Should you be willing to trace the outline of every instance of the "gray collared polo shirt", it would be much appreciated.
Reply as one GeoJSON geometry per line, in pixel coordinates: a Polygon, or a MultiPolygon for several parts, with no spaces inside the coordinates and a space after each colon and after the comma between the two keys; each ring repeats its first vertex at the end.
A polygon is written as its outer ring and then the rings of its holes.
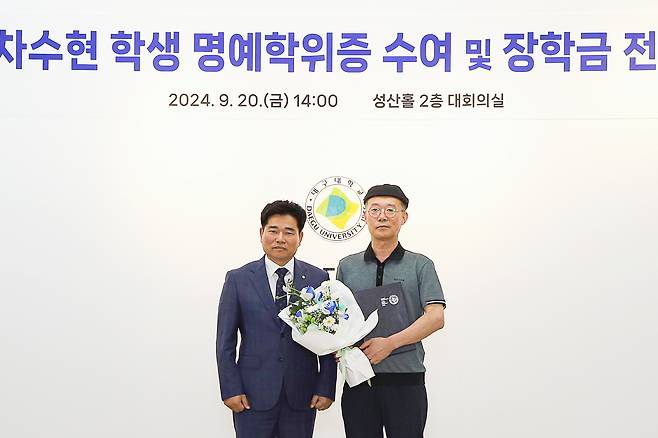
{"type": "MultiPolygon", "coordinates": [[[[371,245],[364,251],[346,257],[340,260],[337,270],[336,279],[344,283],[355,295],[360,291],[387,284],[401,282],[409,316],[414,321],[424,314],[424,305],[438,303],[445,305],[444,295],[433,262],[426,256],[406,250],[399,243],[391,255],[382,264],[375,256],[371,245]]],[[[392,355],[373,367],[375,373],[405,373],[424,372],[425,368],[423,364],[425,353],[421,342],[417,342],[415,350],[392,355]]]]}

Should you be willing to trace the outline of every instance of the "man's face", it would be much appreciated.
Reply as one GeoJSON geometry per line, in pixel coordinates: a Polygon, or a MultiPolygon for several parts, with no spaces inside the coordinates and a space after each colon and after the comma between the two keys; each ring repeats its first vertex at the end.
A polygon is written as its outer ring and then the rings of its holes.
{"type": "Polygon", "coordinates": [[[285,265],[295,254],[302,240],[303,233],[299,231],[296,219],[292,215],[274,215],[270,217],[265,225],[260,230],[261,241],[263,249],[268,258],[281,266],[285,265]]]}
{"type": "Polygon", "coordinates": [[[397,239],[399,233],[402,225],[406,222],[408,216],[401,201],[397,198],[385,196],[377,196],[369,199],[366,206],[366,220],[369,232],[374,240],[386,240],[397,239]],[[370,211],[374,209],[379,212],[377,216],[372,216],[370,211]],[[391,210],[396,210],[392,218],[387,215],[387,209],[390,215],[391,210]]]}

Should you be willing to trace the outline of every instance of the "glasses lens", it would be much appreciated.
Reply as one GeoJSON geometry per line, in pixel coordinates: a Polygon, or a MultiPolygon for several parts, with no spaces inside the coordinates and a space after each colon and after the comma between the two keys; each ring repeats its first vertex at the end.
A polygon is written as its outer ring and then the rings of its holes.
{"type": "Polygon", "coordinates": [[[373,207],[368,210],[369,214],[373,217],[379,217],[383,210],[385,216],[389,218],[391,218],[395,216],[397,212],[397,210],[393,208],[387,208],[382,210],[382,209],[377,207],[373,207]]]}

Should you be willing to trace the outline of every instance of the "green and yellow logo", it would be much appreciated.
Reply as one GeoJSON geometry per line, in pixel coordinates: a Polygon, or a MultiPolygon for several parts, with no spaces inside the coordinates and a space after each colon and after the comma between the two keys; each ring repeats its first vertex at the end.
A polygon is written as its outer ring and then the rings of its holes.
{"type": "Polygon", "coordinates": [[[349,220],[356,214],[360,213],[360,204],[351,201],[343,191],[339,187],[334,187],[330,194],[319,205],[316,209],[316,213],[322,215],[327,218],[339,229],[344,230],[349,220]]]}
{"type": "Polygon", "coordinates": [[[339,176],[326,178],[317,183],[309,193],[307,198],[306,209],[309,226],[323,238],[334,241],[342,241],[353,237],[365,227],[364,205],[362,199],[364,192],[361,187],[353,179],[339,176]]]}

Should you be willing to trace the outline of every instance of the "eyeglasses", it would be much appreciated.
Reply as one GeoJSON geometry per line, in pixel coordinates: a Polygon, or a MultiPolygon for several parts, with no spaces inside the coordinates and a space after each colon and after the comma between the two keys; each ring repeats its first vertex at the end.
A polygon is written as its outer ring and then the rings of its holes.
{"type": "MultiPolygon", "coordinates": [[[[375,218],[379,217],[382,212],[382,210],[387,218],[391,218],[395,217],[396,213],[399,212],[395,208],[389,207],[384,209],[377,207],[373,207],[368,210],[368,212],[370,216],[375,218]]],[[[404,212],[404,210],[399,210],[399,211],[404,212]]]]}

